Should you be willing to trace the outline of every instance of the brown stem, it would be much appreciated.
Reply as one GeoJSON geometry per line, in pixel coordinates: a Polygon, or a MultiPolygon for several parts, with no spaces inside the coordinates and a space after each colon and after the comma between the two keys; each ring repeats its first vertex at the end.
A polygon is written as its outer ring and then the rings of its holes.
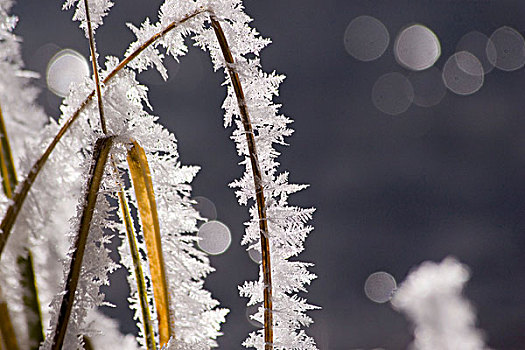
{"type": "Polygon", "coordinates": [[[229,47],[224,33],[218,20],[213,16],[211,16],[211,23],[221,48],[237,99],[242,122],[244,127],[252,170],[258,210],[262,258],[263,278],[264,288],[263,292],[264,298],[264,332],[265,350],[273,350],[273,324],[272,301],[272,287],[270,257],[270,249],[265,201],[262,180],[262,174],[258,159],[256,145],[248,111],[241,83],[238,74],[235,69],[233,56],[229,47]]]}
{"type": "Polygon", "coordinates": [[[105,135],[107,135],[107,131],[102,100],[100,85],[100,81],[98,71],[95,46],[94,38],[91,23],[89,9],[88,4],[88,0],[84,0],[86,19],[87,26],[89,39],[90,49],[91,54],[92,66],[94,74],[96,89],[98,104],[101,127],[105,135]]]}
{"type": "MultiPolygon", "coordinates": [[[[2,347],[2,340],[7,349],[18,350],[19,348],[16,336],[13,325],[11,321],[8,308],[6,303],[0,300],[0,350],[2,347]]],[[[0,290],[0,298],[2,298],[1,293],[1,287],[0,290]]]]}
{"type": "Polygon", "coordinates": [[[80,277],[81,268],[88,237],[100,186],[104,174],[104,170],[113,141],[113,137],[105,137],[97,140],[93,153],[93,160],[88,177],[88,185],[86,189],[82,213],[79,226],[78,234],[75,240],[73,255],[71,259],[70,268],[66,282],[64,294],[59,312],[56,331],[53,338],[51,350],[61,350],[66,334],[66,332],[75,299],[75,295],[80,277]]]}
{"type": "MultiPolygon", "coordinates": [[[[0,259],[13,226],[31,187],[53,150],[64,135],[83,110],[93,98],[95,94],[95,89],[84,100],[73,114],[69,117],[41,156],[33,165],[23,182],[17,187],[13,200],[9,206],[0,224],[0,259]]],[[[139,47],[106,76],[103,82],[105,84],[150,45],[165,35],[177,26],[189,20],[202,13],[210,11],[203,9],[196,11],[179,21],[174,21],[161,31],[157,33],[139,47]]]]}

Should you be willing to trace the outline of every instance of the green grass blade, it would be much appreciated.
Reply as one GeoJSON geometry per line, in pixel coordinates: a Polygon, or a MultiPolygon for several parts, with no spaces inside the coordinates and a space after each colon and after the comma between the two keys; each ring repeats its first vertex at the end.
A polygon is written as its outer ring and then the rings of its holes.
{"type": "Polygon", "coordinates": [[[61,350],[64,341],[69,320],[74,302],[75,293],[77,288],[81,270],[82,262],[87,242],[89,232],[98,194],[103,176],[110,149],[113,143],[113,137],[105,137],[97,140],[93,153],[93,161],[88,178],[88,184],[81,216],[78,234],[75,241],[73,254],[60,309],[57,324],[57,328],[53,339],[51,348],[54,350],[61,350]]]}
{"type": "Polygon", "coordinates": [[[136,279],[140,305],[142,313],[145,340],[148,350],[154,350],[156,349],[153,324],[150,316],[150,312],[148,304],[147,290],[142,267],[140,255],[138,250],[138,246],[131,216],[125,195],[122,189],[118,193],[120,207],[124,220],[125,227],[133,263],[135,275],[136,279]]]}
{"type": "Polygon", "coordinates": [[[158,319],[159,333],[159,341],[161,347],[165,345],[173,335],[170,325],[168,292],[164,261],[162,253],[160,233],[160,229],[150,169],[148,163],[145,152],[139,144],[134,141],[133,146],[128,153],[127,159],[137,200],[138,207],[141,220],[144,237],[146,243],[148,259],[152,280],[153,289],[158,319]]]}

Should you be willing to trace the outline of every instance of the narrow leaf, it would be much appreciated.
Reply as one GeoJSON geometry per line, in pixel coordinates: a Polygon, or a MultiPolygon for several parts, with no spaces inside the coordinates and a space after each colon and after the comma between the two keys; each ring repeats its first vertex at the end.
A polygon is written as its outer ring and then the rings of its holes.
{"type": "Polygon", "coordinates": [[[138,143],[134,140],[133,147],[129,150],[127,158],[137,201],[144,236],[147,249],[148,258],[152,279],[153,290],[158,317],[159,327],[159,341],[161,347],[165,345],[173,335],[170,325],[168,293],[164,261],[161,247],[160,230],[157,211],[150,170],[145,152],[138,143]]]}
{"type": "Polygon", "coordinates": [[[0,166],[4,191],[4,192],[8,198],[12,198],[14,189],[17,183],[17,177],[9,141],[6,130],[1,109],[0,107],[0,146],[1,150],[0,155],[1,166],[0,166]]]}
{"type": "MultiPolygon", "coordinates": [[[[28,249],[25,256],[19,256],[17,261],[21,274],[20,279],[20,283],[24,291],[23,299],[28,325],[28,335],[30,342],[30,350],[37,350],[40,344],[44,339],[41,311],[37,290],[36,278],[35,277],[33,260],[31,251],[28,249]]],[[[7,198],[12,198],[14,190],[18,182],[14,163],[9,140],[2,113],[0,108],[0,166],[4,192],[7,198]]],[[[4,317],[10,317],[7,313],[4,317]]]]}
{"type": "Polygon", "coordinates": [[[235,63],[229,46],[226,37],[218,20],[212,16],[211,23],[222,51],[237,99],[239,109],[243,126],[244,127],[251,165],[256,197],[259,220],[259,225],[262,259],[264,309],[264,334],[265,350],[273,350],[273,312],[272,289],[270,246],[266,210],[264,191],[262,181],[262,174],[258,158],[257,150],[253,131],[241,82],[238,74],[235,69],[235,63]]]}
{"type": "Polygon", "coordinates": [[[17,263],[21,272],[21,285],[24,290],[23,302],[25,307],[27,317],[28,329],[28,334],[30,341],[30,350],[38,350],[40,343],[44,341],[44,337],[40,304],[38,296],[35,272],[34,269],[33,256],[31,251],[27,249],[27,256],[18,256],[17,263]]]}
{"type": "Polygon", "coordinates": [[[82,263],[88,236],[100,186],[103,176],[110,149],[113,143],[113,137],[105,137],[97,140],[93,153],[93,160],[88,178],[88,184],[83,205],[82,214],[80,221],[79,230],[74,246],[73,254],[60,309],[57,324],[57,329],[54,336],[51,349],[56,350],[61,349],[64,341],[69,320],[74,302],[74,299],[80,275],[82,263]]]}
{"type": "Polygon", "coordinates": [[[9,311],[6,302],[0,302],[0,331],[1,335],[0,340],[3,340],[5,347],[10,350],[17,350],[19,349],[14,329],[11,321],[9,315],[9,311]]]}
{"type": "Polygon", "coordinates": [[[120,206],[122,212],[131,254],[134,267],[138,293],[142,314],[144,330],[144,336],[148,350],[154,350],[156,349],[153,326],[149,311],[146,285],[145,281],[135,233],[131,216],[125,195],[122,189],[121,189],[118,194],[120,206]]]}

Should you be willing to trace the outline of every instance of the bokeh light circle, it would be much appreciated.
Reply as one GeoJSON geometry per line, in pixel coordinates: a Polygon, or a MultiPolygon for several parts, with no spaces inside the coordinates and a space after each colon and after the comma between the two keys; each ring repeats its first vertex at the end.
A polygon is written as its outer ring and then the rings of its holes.
{"type": "Polygon", "coordinates": [[[205,223],[200,227],[197,235],[200,239],[198,242],[198,247],[207,253],[212,255],[216,255],[224,253],[229,247],[231,243],[231,233],[228,227],[222,223],[218,221],[210,221],[205,223]]]}
{"type": "Polygon", "coordinates": [[[201,196],[198,196],[193,199],[197,202],[192,206],[199,212],[200,216],[209,220],[215,220],[217,217],[217,212],[215,204],[209,199],[205,197],[201,196]]]}
{"type": "Polygon", "coordinates": [[[406,68],[417,71],[426,69],[432,66],[441,55],[441,48],[440,43],[436,35],[428,28],[420,24],[416,24],[406,28],[399,33],[394,44],[394,55],[399,64],[400,64],[406,68]]]}
{"type": "Polygon", "coordinates": [[[421,107],[430,107],[439,104],[446,94],[446,88],[443,82],[441,71],[435,67],[430,67],[429,69],[422,71],[415,71],[410,73],[407,77],[411,84],[414,90],[414,96],[413,103],[421,107]]]}
{"type": "Polygon", "coordinates": [[[498,28],[491,36],[490,39],[496,50],[496,55],[494,65],[498,68],[505,71],[513,71],[522,68],[525,64],[525,41],[522,35],[514,29],[506,26],[498,28]]]}
{"type": "Polygon", "coordinates": [[[371,61],[376,59],[383,55],[388,46],[390,38],[388,31],[381,21],[373,17],[367,16],[359,16],[351,21],[347,27],[344,34],[344,45],[347,52],[355,58],[362,61],[371,61]]]}
{"type": "Polygon", "coordinates": [[[250,249],[248,252],[250,259],[254,262],[258,264],[260,264],[262,261],[262,256],[261,252],[255,249],[250,249]]]}
{"type": "Polygon", "coordinates": [[[410,106],[414,98],[414,90],[409,80],[403,75],[400,73],[395,72],[391,73],[387,73],[377,79],[372,89],[372,102],[378,109],[385,113],[392,115],[397,115],[406,111],[410,106]]]}
{"type": "Polygon", "coordinates": [[[456,47],[456,52],[466,51],[472,54],[479,60],[482,65],[483,69],[483,73],[486,74],[493,70],[497,55],[496,48],[491,40],[484,34],[480,32],[476,31],[471,31],[463,36],[458,43],[456,47]]]}
{"type": "Polygon", "coordinates": [[[483,68],[481,62],[472,54],[465,51],[454,53],[446,62],[442,73],[443,81],[448,89],[459,95],[469,95],[474,93],[482,87],[484,80],[483,68]]]}
{"type": "Polygon", "coordinates": [[[393,276],[386,272],[375,272],[368,277],[365,282],[364,289],[366,296],[371,300],[377,303],[384,303],[389,301],[392,297],[397,287],[397,284],[393,276]]]}
{"type": "Polygon", "coordinates": [[[71,84],[80,82],[90,74],[88,61],[78,52],[70,49],[66,49],[60,51],[52,57],[48,64],[46,71],[46,80],[48,88],[57,95],[64,98],[69,92],[69,88],[71,84]]]}

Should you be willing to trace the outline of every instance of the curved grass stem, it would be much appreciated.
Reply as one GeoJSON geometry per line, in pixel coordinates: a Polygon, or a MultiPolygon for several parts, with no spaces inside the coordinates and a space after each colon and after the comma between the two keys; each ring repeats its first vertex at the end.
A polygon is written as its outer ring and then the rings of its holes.
{"type": "Polygon", "coordinates": [[[265,199],[262,182],[262,173],[260,168],[255,140],[242,86],[240,81],[239,76],[234,67],[235,62],[226,38],[219,21],[213,16],[211,16],[211,23],[222,51],[230,78],[235,92],[246,137],[251,165],[256,195],[256,199],[258,212],[262,258],[263,279],[264,287],[263,293],[264,299],[264,334],[265,350],[273,350],[273,323],[272,300],[272,289],[270,247],[266,211],[265,199]]]}

